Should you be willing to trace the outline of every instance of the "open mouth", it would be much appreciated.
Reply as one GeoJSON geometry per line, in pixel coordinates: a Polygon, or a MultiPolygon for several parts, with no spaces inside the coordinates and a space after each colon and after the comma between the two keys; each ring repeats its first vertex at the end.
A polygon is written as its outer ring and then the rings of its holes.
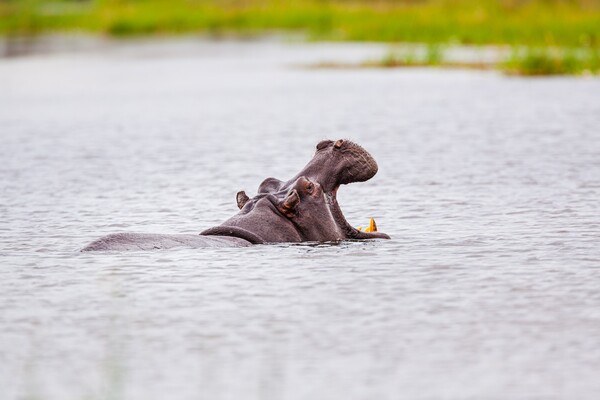
{"type": "Polygon", "coordinates": [[[389,239],[388,235],[377,231],[374,221],[367,230],[359,230],[350,225],[343,214],[337,200],[337,191],[341,185],[357,182],[363,182],[372,178],[378,172],[378,165],[372,156],[362,147],[348,140],[340,139],[336,141],[325,140],[318,143],[314,157],[297,175],[283,185],[281,189],[286,190],[299,176],[306,176],[320,184],[326,195],[328,204],[335,221],[348,239],[363,239],[384,238],[389,239]]]}
{"type": "Polygon", "coordinates": [[[348,239],[390,239],[390,236],[382,232],[378,232],[376,224],[373,218],[370,218],[369,226],[364,229],[355,228],[348,223],[342,212],[338,202],[337,201],[337,188],[330,193],[327,193],[328,201],[330,209],[335,220],[338,225],[342,230],[348,239]]]}

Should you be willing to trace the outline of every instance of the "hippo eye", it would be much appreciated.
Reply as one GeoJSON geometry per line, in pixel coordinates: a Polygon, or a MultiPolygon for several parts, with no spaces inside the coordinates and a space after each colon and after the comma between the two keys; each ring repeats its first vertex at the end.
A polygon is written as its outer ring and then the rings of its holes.
{"type": "Polygon", "coordinates": [[[314,184],[311,182],[307,184],[306,189],[308,193],[312,193],[312,192],[314,188],[314,184]]]}

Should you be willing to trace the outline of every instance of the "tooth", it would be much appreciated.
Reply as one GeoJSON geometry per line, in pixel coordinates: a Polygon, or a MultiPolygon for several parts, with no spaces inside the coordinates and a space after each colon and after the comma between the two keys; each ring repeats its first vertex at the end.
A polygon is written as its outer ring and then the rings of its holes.
{"type": "Polygon", "coordinates": [[[374,218],[370,218],[369,226],[370,232],[377,232],[377,226],[375,221],[374,218]]]}
{"type": "Polygon", "coordinates": [[[369,222],[369,226],[367,227],[363,230],[362,226],[357,228],[357,230],[365,232],[377,232],[377,226],[375,221],[374,218],[371,217],[369,222]]]}
{"type": "Polygon", "coordinates": [[[367,228],[365,228],[364,232],[377,232],[377,227],[374,219],[372,218],[370,218],[369,225],[367,228]]]}

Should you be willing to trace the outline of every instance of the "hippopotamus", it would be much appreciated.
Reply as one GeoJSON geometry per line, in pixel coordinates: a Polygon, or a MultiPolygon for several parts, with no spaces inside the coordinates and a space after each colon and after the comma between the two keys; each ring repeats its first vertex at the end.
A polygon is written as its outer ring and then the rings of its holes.
{"type": "Polygon", "coordinates": [[[259,185],[256,196],[251,198],[243,191],[236,193],[236,200],[239,210],[237,214],[217,226],[207,229],[197,234],[162,234],[116,233],[98,239],[86,246],[82,251],[113,251],[162,249],[180,246],[195,247],[241,247],[256,244],[312,242],[333,242],[351,239],[390,239],[387,234],[380,232],[365,232],[352,227],[346,220],[337,201],[337,191],[341,185],[369,180],[378,172],[378,165],[372,156],[359,145],[348,140],[341,139],[336,141],[324,140],[317,144],[314,156],[300,172],[286,182],[275,178],[267,178],[259,185]]]}

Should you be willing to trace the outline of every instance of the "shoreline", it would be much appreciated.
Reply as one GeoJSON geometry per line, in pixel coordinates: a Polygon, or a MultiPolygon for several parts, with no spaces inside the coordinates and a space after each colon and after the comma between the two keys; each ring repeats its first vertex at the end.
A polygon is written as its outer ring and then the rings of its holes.
{"type": "Polygon", "coordinates": [[[531,76],[600,76],[600,49],[579,48],[575,49],[555,47],[537,47],[497,45],[473,46],[456,44],[450,45],[403,43],[309,41],[307,37],[280,32],[250,37],[240,36],[235,34],[217,37],[210,35],[149,36],[118,38],[103,35],[83,34],[54,34],[14,37],[0,37],[0,60],[28,56],[37,56],[61,54],[84,54],[99,51],[131,51],[133,47],[151,49],[159,55],[194,53],[203,46],[222,45],[234,45],[252,42],[279,47],[319,49],[319,58],[305,62],[293,63],[297,67],[312,69],[360,69],[424,68],[459,69],[486,71],[496,71],[508,75],[531,76]]]}

